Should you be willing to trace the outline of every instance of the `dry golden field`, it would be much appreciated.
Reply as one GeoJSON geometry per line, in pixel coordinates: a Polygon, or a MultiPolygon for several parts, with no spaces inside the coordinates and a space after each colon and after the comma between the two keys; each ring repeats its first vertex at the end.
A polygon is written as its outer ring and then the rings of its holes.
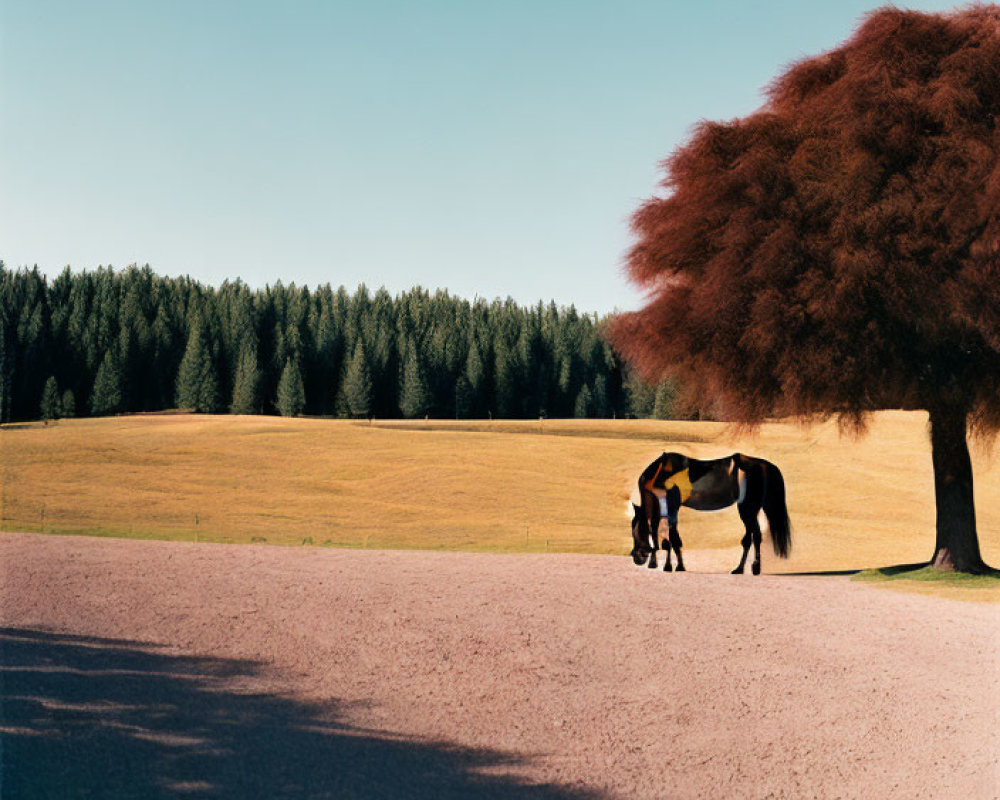
{"type": "MultiPolygon", "coordinates": [[[[0,467],[3,481],[0,529],[285,545],[626,554],[630,547],[626,499],[639,471],[664,449],[709,458],[740,451],[772,460],[785,473],[793,531],[792,558],[779,562],[765,541],[764,571],[820,571],[868,568],[927,560],[933,551],[935,512],[925,414],[887,411],[875,417],[866,438],[841,437],[834,421],[805,427],[792,423],[766,424],[753,436],[737,435],[723,424],[618,420],[455,422],[386,422],[191,415],[155,415],[8,425],[0,431],[0,467]]],[[[738,559],[742,530],[735,508],[713,514],[682,510],[680,527],[691,569],[722,570],[738,559]]],[[[985,447],[973,448],[978,522],[985,560],[1000,564],[1000,468],[985,447]]]]}

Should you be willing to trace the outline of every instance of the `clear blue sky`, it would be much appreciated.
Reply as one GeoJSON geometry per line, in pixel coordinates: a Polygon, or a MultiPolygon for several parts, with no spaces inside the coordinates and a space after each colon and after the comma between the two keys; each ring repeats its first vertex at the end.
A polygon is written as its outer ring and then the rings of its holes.
{"type": "MultiPolygon", "coordinates": [[[[542,299],[597,312],[637,307],[642,295],[625,281],[620,267],[630,241],[628,217],[660,180],[658,163],[683,141],[693,122],[744,115],[762,103],[761,88],[789,62],[836,46],[874,4],[847,0],[593,2],[493,0],[327,2],[222,0],[0,0],[0,258],[10,267],[37,265],[51,276],[68,264],[77,269],[149,263],[161,275],[187,274],[210,285],[239,276],[253,287],[276,282],[386,285],[393,293],[417,284],[463,296],[512,297],[525,304],[542,299]]],[[[914,2],[908,8],[947,9],[954,3],[914,2]]]]}

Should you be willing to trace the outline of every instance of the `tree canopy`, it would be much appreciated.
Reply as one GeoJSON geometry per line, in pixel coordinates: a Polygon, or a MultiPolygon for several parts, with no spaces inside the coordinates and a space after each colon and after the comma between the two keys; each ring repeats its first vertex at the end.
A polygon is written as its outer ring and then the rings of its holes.
{"type": "MultiPolygon", "coordinates": [[[[647,306],[616,321],[611,339],[650,379],[678,376],[682,392],[734,419],[752,424],[774,415],[840,414],[862,428],[866,413],[885,408],[927,409],[939,430],[952,429],[947,468],[935,461],[936,480],[960,483],[966,423],[988,431],[1000,428],[1000,93],[1000,7],[984,4],[945,14],[927,14],[884,7],[867,15],[849,40],[830,52],[796,63],[769,86],[765,106],[746,118],[698,124],[691,139],[665,161],[664,193],[647,201],[632,218],[637,240],[627,259],[630,278],[651,292],[647,306]]],[[[941,554],[942,485],[938,486],[939,548],[941,554]]],[[[959,559],[970,565],[978,559],[977,547],[959,559]]]]}

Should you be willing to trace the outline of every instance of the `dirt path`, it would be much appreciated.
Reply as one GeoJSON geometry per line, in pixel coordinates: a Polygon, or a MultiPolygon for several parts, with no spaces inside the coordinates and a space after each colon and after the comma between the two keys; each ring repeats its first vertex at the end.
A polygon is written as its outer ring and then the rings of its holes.
{"type": "Polygon", "coordinates": [[[153,542],[0,534],[0,612],[3,691],[3,795],[12,797],[379,798],[409,797],[652,798],[992,798],[1000,795],[1000,607],[898,594],[832,578],[655,573],[633,567],[627,558],[347,551],[153,542]]]}

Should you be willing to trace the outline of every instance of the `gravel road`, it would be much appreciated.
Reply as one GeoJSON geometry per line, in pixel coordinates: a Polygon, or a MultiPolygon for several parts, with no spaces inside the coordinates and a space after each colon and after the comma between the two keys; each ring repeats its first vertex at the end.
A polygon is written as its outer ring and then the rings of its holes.
{"type": "Polygon", "coordinates": [[[902,594],[831,578],[652,572],[619,557],[367,551],[171,543],[0,533],[0,625],[3,797],[370,798],[907,798],[994,798],[1000,795],[1000,606],[902,594]]]}

